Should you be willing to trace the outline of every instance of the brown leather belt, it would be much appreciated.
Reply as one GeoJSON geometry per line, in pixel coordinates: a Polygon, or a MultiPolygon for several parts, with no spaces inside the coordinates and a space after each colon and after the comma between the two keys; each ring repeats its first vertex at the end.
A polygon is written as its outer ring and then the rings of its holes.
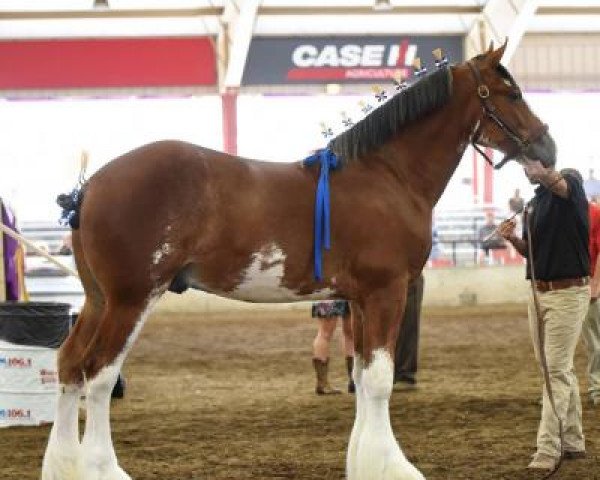
{"type": "Polygon", "coordinates": [[[578,287],[585,286],[589,284],[589,277],[585,276],[587,277],[583,277],[568,279],[562,279],[550,281],[546,281],[536,280],[536,289],[541,292],[546,292],[556,290],[564,289],[572,287],[578,287]]]}

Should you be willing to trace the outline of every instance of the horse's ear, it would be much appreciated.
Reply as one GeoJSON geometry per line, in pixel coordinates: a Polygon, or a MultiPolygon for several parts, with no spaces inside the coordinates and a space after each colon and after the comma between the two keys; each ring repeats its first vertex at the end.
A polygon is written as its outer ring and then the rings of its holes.
{"type": "Polygon", "coordinates": [[[495,67],[495,66],[499,65],[505,51],[508,42],[508,38],[506,38],[504,43],[501,47],[496,50],[493,50],[493,46],[490,45],[491,50],[488,50],[487,58],[491,65],[495,67]]]}

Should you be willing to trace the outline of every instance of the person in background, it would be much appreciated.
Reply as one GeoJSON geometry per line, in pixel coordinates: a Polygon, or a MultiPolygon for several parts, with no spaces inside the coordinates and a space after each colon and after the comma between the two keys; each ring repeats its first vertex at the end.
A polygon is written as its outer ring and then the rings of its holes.
{"type": "Polygon", "coordinates": [[[420,319],[424,285],[424,278],[422,272],[418,277],[411,282],[408,287],[406,305],[396,346],[394,368],[394,390],[411,389],[416,387],[417,380],[416,378],[418,363],[418,353],[420,326],[420,319]]]}
{"type": "Polygon", "coordinates": [[[590,240],[589,244],[591,264],[591,279],[590,283],[591,291],[591,298],[586,318],[583,324],[582,333],[582,337],[587,348],[588,358],[587,372],[588,374],[588,393],[590,397],[590,401],[593,406],[600,406],[600,303],[598,300],[600,293],[600,205],[590,201],[589,206],[590,228],[590,240]]]}
{"type": "Polygon", "coordinates": [[[72,235],[69,231],[62,239],[62,243],[57,253],[59,255],[71,255],[73,254],[72,239],[72,235]]]}
{"type": "Polygon", "coordinates": [[[600,180],[596,179],[594,175],[594,169],[589,169],[589,174],[588,178],[583,183],[584,190],[590,199],[591,198],[593,201],[594,196],[600,196],[600,180]]]}
{"type": "Polygon", "coordinates": [[[443,253],[442,248],[440,242],[439,233],[437,228],[435,224],[432,224],[432,246],[429,257],[428,256],[428,261],[433,261],[437,260],[441,257],[443,253]]]}
{"type": "Polygon", "coordinates": [[[317,302],[312,305],[312,317],[318,319],[318,331],[313,343],[313,357],[312,361],[316,376],[315,394],[322,395],[340,394],[341,390],[332,387],[329,382],[329,366],[330,344],[337,325],[338,319],[341,319],[343,337],[342,342],[345,355],[348,378],[348,393],[354,393],[355,386],[352,380],[353,357],[354,353],[350,308],[348,302],[343,300],[327,301],[317,302]]]}
{"type": "Polygon", "coordinates": [[[485,224],[479,229],[478,238],[482,255],[480,257],[480,263],[491,263],[490,250],[505,248],[505,243],[501,236],[496,233],[497,226],[495,220],[494,211],[488,210],[485,214],[485,224]]]}
{"type": "Polygon", "coordinates": [[[524,205],[524,199],[520,195],[520,189],[516,188],[513,196],[509,200],[509,209],[511,213],[519,214],[523,211],[524,205]]]}
{"type": "MultiPolygon", "coordinates": [[[[531,280],[533,268],[536,281],[534,285],[545,330],[544,347],[552,393],[558,415],[564,426],[564,458],[573,459],[585,457],[585,441],[582,424],[582,414],[578,382],[574,372],[574,358],[575,350],[590,301],[589,273],[590,269],[589,244],[589,223],[588,204],[583,188],[580,173],[571,169],[558,172],[552,166],[546,167],[541,162],[525,159],[523,165],[525,173],[531,183],[538,185],[534,197],[526,208],[522,239],[515,234],[516,221],[510,218],[500,224],[499,233],[512,244],[527,260],[527,278],[531,280]],[[532,252],[529,247],[529,236],[531,236],[532,252]]],[[[549,395],[544,384],[542,395],[542,411],[537,437],[537,450],[528,466],[531,469],[553,471],[561,458],[561,444],[559,436],[559,422],[554,413],[549,395]]],[[[528,314],[535,355],[542,370],[536,301],[533,290],[529,302],[528,314]]]]}

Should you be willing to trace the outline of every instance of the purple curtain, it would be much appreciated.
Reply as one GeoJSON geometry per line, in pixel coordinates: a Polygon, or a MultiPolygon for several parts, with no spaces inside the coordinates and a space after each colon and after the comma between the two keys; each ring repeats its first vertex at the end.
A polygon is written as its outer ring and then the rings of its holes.
{"type": "MultiPolygon", "coordinates": [[[[15,257],[15,254],[18,247],[18,242],[4,233],[3,237],[4,257],[4,265],[6,284],[6,300],[19,300],[19,290],[17,269],[15,257]]],[[[8,210],[3,203],[1,205],[3,224],[16,231],[16,218],[8,210]]]]}

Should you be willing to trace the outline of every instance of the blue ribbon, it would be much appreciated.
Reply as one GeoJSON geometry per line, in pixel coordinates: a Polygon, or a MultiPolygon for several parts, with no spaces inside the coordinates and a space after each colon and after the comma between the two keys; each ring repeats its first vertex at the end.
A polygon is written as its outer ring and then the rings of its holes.
{"type": "Polygon", "coordinates": [[[311,166],[320,161],[320,173],[316,192],[314,222],[314,278],[319,281],[322,280],[322,254],[323,248],[329,250],[331,246],[330,231],[330,204],[329,181],[329,169],[335,169],[339,166],[339,162],[335,154],[328,147],[319,151],[304,160],[304,166],[311,166]]]}

